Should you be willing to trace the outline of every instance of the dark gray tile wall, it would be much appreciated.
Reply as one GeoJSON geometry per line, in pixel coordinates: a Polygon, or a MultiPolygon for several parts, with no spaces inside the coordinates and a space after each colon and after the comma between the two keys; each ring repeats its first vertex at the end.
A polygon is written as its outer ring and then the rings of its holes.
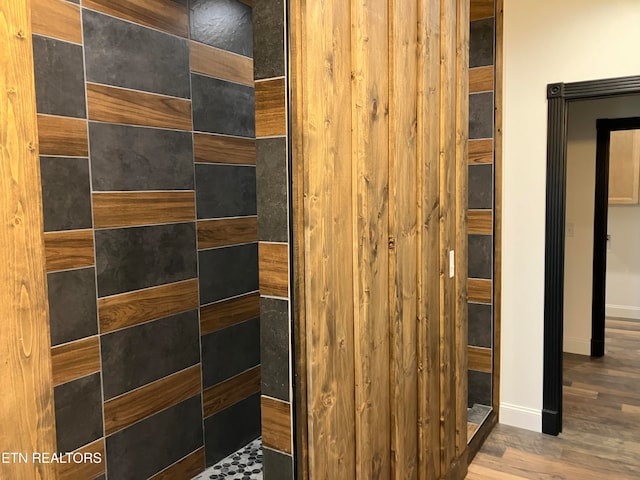
{"type": "Polygon", "coordinates": [[[203,336],[201,340],[202,348],[202,363],[203,387],[207,388],[243,372],[260,364],[260,320],[256,318],[217,331],[203,336]]]}
{"type": "Polygon", "coordinates": [[[257,192],[258,229],[260,239],[264,241],[283,242],[288,241],[288,192],[287,169],[287,151],[286,138],[280,137],[278,138],[258,139],[256,143],[257,155],[261,161],[257,163],[256,170],[257,181],[260,186],[257,192]]]}
{"type": "Polygon", "coordinates": [[[101,230],[95,231],[95,240],[98,295],[101,297],[197,277],[195,226],[192,222],[176,224],[101,230]]]}
{"type": "Polygon", "coordinates": [[[287,480],[293,480],[293,461],[292,456],[269,448],[263,447],[263,464],[264,478],[270,479],[287,480]]]}
{"type": "Polygon", "coordinates": [[[493,208],[493,164],[481,164],[479,165],[469,165],[468,180],[468,209],[489,209],[493,208]]]}
{"type": "Polygon", "coordinates": [[[260,435],[260,394],[255,394],[205,419],[205,436],[206,463],[209,467],[256,438],[260,435]]]}
{"type": "Polygon", "coordinates": [[[197,395],[187,400],[107,437],[106,442],[107,472],[110,479],[127,480],[136,480],[145,479],[172,464],[203,445],[202,414],[201,396],[197,395]]]}
{"type": "Polygon", "coordinates": [[[471,278],[476,278],[491,279],[493,271],[493,237],[489,235],[475,235],[473,234],[468,236],[469,259],[468,264],[468,276],[471,278]]]}
{"type": "Polygon", "coordinates": [[[469,394],[468,407],[471,407],[476,404],[491,406],[492,402],[492,374],[490,373],[468,370],[468,388],[469,394]]]}
{"type": "Polygon", "coordinates": [[[101,191],[128,190],[134,191],[147,190],[194,190],[192,133],[190,132],[90,122],[89,131],[92,181],[94,190],[101,191]]]}
{"type": "Polygon", "coordinates": [[[36,96],[36,105],[38,113],[82,118],[86,117],[83,53],[82,46],[38,35],[33,35],[33,44],[36,96]]]}
{"type": "Polygon", "coordinates": [[[493,138],[494,103],[493,98],[493,92],[473,93],[469,98],[469,138],[474,139],[493,138]]]}
{"type": "Polygon", "coordinates": [[[254,88],[198,74],[192,74],[192,84],[193,120],[194,130],[204,132],[225,134],[244,137],[255,137],[255,99],[254,88]]]}
{"type": "Polygon", "coordinates": [[[156,93],[188,98],[190,94],[189,61],[189,48],[187,40],[95,12],[83,9],[83,28],[86,63],[87,81],[156,93]]]}
{"type": "Polygon", "coordinates": [[[468,344],[474,346],[492,348],[492,339],[493,329],[492,305],[470,303],[468,306],[468,344]]]}
{"type": "Polygon", "coordinates": [[[91,267],[81,269],[57,272],[52,272],[47,275],[50,322],[51,344],[53,346],[98,334],[95,279],[95,269],[91,267]]]}
{"type": "Polygon", "coordinates": [[[54,394],[57,448],[59,452],[69,452],[103,437],[102,401],[100,377],[99,372],[55,387],[54,394]]]}
{"type": "Polygon", "coordinates": [[[44,231],[83,229],[92,228],[91,199],[88,158],[46,157],[42,156],[40,162],[44,224],[44,231]]]}
{"type": "Polygon", "coordinates": [[[192,39],[209,45],[245,56],[252,57],[253,48],[252,11],[250,7],[237,0],[190,0],[190,30],[192,39]]]}
{"type": "Polygon", "coordinates": [[[202,305],[246,293],[258,290],[258,250],[256,243],[199,251],[200,283],[200,301],[202,305]]]}
{"type": "Polygon", "coordinates": [[[264,298],[261,300],[260,331],[261,337],[260,342],[262,366],[262,394],[290,402],[289,361],[289,352],[290,348],[288,300],[264,298]]]}
{"type": "Polygon", "coordinates": [[[256,167],[250,166],[222,165],[215,164],[195,164],[197,214],[199,219],[256,215],[256,167]]]}
{"type": "Polygon", "coordinates": [[[469,43],[470,47],[469,58],[469,64],[470,68],[476,67],[493,65],[494,61],[494,48],[495,40],[494,17],[472,21],[470,27],[470,36],[469,43]]]}
{"type": "Polygon", "coordinates": [[[253,28],[256,41],[254,44],[254,71],[255,79],[263,79],[284,76],[285,72],[284,43],[284,11],[283,0],[274,0],[270,1],[264,1],[256,8],[254,8],[253,23],[253,28]]]}
{"type": "Polygon", "coordinates": [[[103,372],[104,398],[106,400],[196,364],[200,361],[199,348],[199,328],[197,311],[193,310],[100,336],[103,372]]]}

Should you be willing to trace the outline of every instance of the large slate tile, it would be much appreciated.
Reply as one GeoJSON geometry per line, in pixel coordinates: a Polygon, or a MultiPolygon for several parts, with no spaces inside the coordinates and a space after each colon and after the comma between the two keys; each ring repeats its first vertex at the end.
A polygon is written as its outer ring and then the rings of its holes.
{"type": "Polygon", "coordinates": [[[251,57],[253,53],[253,39],[252,8],[237,0],[190,0],[190,30],[192,39],[222,49],[251,57]]]}
{"type": "Polygon", "coordinates": [[[204,132],[225,134],[244,137],[255,137],[255,99],[254,88],[198,74],[192,74],[192,102],[194,130],[204,132]]]}
{"type": "Polygon", "coordinates": [[[494,17],[472,21],[470,27],[469,50],[469,68],[484,66],[493,65],[494,59],[494,17]]]}
{"type": "Polygon", "coordinates": [[[98,295],[101,297],[162,284],[193,278],[197,277],[195,225],[191,223],[172,224],[103,230],[96,230],[95,241],[98,288],[98,295]]]}
{"type": "Polygon", "coordinates": [[[87,76],[87,81],[180,97],[189,98],[190,94],[189,61],[189,49],[187,40],[95,12],[83,9],[83,26],[87,76]]]}
{"type": "Polygon", "coordinates": [[[256,167],[250,166],[195,164],[197,215],[199,219],[256,215],[256,167]]]}
{"type": "Polygon", "coordinates": [[[193,310],[100,336],[103,373],[104,396],[106,400],[196,364],[200,361],[199,344],[199,329],[197,312],[193,310]]]}
{"type": "Polygon", "coordinates": [[[294,479],[293,472],[293,460],[292,456],[263,446],[263,470],[265,479],[292,480],[294,479]]]}
{"type": "Polygon", "coordinates": [[[494,113],[493,92],[485,92],[483,93],[477,93],[469,95],[469,139],[478,139],[493,138],[494,113]]]}
{"type": "Polygon", "coordinates": [[[254,53],[254,70],[256,79],[262,79],[285,76],[284,41],[284,24],[285,12],[282,0],[257,1],[253,8],[253,29],[254,41],[253,45],[254,53]]]}
{"type": "Polygon", "coordinates": [[[83,52],[81,46],[50,38],[37,35],[33,35],[34,70],[35,74],[36,98],[36,108],[39,113],[82,118],[86,118],[86,110],[84,76],[83,52]]]}
{"type": "Polygon", "coordinates": [[[268,298],[261,298],[260,323],[260,352],[261,372],[262,394],[286,401],[290,401],[289,360],[290,341],[289,332],[288,301],[268,298]]]}
{"type": "Polygon", "coordinates": [[[54,387],[54,396],[56,427],[57,452],[70,452],[103,436],[102,401],[100,378],[100,372],[54,387]]]}
{"type": "Polygon", "coordinates": [[[258,238],[262,241],[288,242],[288,192],[287,169],[287,147],[285,138],[269,138],[256,140],[257,154],[256,177],[257,192],[258,238]]]}
{"type": "Polygon", "coordinates": [[[202,305],[246,293],[258,290],[258,249],[256,243],[199,251],[199,273],[200,301],[202,305]]]}
{"type": "Polygon", "coordinates": [[[493,205],[493,168],[491,164],[481,164],[479,165],[469,165],[468,175],[468,209],[491,209],[493,205]]]}
{"type": "Polygon", "coordinates": [[[468,236],[468,276],[471,278],[476,278],[491,279],[493,270],[493,237],[490,235],[477,235],[473,234],[468,236]]]}
{"type": "Polygon", "coordinates": [[[91,267],[81,269],[48,273],[47,276],[51,342],[52,346],[97,334],[98,333],[95,280],[95,269],[91,267]]]}
{"type": "Polygon", "coordinates": [[[192,133],[188,132],[90,122],[89,131],[93,189],[98,191],[147,190],[192,190],[194,185],[192,133]]]}
{"type": "Polygon", "coordinates": [[[260,435],[260,394],[255,394],[214,415],[206,418],[204,423],[205,433],[206,466],[209,467],[255,439],[260,435]]]}
{"type": "Polygon", "coordinates": [[[476,404],[491,406],[492,398],[492,374],[490,373],[468,370],[468,407],[471,407],[476,404]]]}
{"type": "Polygon", "coordinates": [[[201,341],[202,347],[202,364],[203,388],[209,387],[234,376],[260,364],[260,320],[256,318],[203,336],[201,341]]]}
{"type": "Polygon", "coordinates": [[[193,397],[110,436],[106,440],[107,471],[110,479],[127,480],[135,480],[146,479],[180,459],[203,445],[203,430],[201,397],[198,395],[193,397]]]}
{"type": "Polygon", "coordinates": [[[468,344],[474,346],[491,348],[492,344],[492,337],[493,333],[492,326],[492,305],[470,303],[468,306],[468,344]]]}
{"type": "Polygon", "coordinates": [[[89,174],[89,163],[87,158],[43,157],[40,160],[44,225],[44,231],[50,231],[80,229],[92,228],[91,201],[91,190],[89,174]]]}

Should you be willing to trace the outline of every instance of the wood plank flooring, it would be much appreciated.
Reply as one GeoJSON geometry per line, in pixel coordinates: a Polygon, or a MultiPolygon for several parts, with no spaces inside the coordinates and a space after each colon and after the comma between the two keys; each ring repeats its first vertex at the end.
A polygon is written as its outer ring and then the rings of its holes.
{"type": "Polygon", "coordinates": [[[613,479],[617,480],[640,479],[640,320],[621,319],[617,318],[606,321],[606,352],[603,358],[597,359],[571,354],[564,355],[564,419],[563,432],[557,437],[540,434],[504,425],[497,425],[469,467],[468,480],[518,480],[522,479],[589,480],[613,479]]]}

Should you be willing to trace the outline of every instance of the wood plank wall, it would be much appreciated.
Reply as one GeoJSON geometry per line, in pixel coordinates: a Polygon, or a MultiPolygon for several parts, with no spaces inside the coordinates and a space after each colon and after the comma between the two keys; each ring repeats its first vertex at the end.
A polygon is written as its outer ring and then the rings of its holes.
{"type": "Polygon", "coordinates": [[[308,478],[403,479],[463,478],[466,471],[466,354],[466,148],[468,119],[467,56],[469,17],[468,2],[461,0],[414,2],[407,0],[377,0],[370,2],[323,1],[290,4],[291,48],[291,90],[294,238],[295,322],[298,362],[297,405],[298,431],[299,471],[308,470],[308,478]],[[450,251],[457,249],[455,278],[449,276],[450,251]]]}
{"type": "MultiPolygon", "coordinates": [[[[38,157],[30,15],[30,1],[1,0],[0,5],[0,42],[2,49],[0,60],[0,163],[1,200],[0,246],[4,255],[1,269],[0,310],[3,325],[0,340],[0,359],[3,385],[0,391],[0,452],[56,452],[56,446],[51,363],[49,352],[49,337],[41,194],[38,157]]],[[[33,462],[3,462],[0,468],[0,477],[21,480],[55,478],[55,465],[33,462]]]]}

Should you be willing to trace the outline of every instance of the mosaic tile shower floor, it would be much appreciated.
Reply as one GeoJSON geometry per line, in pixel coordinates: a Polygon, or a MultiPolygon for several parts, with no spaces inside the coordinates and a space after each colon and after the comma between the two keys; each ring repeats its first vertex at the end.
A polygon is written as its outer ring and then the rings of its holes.
{"type": "Polygon", "coordinates": [[[262,442],[260,437],[236,452],[230,455],[198,475],[192,480],[263,480],[262,465],[262,442]]]}

